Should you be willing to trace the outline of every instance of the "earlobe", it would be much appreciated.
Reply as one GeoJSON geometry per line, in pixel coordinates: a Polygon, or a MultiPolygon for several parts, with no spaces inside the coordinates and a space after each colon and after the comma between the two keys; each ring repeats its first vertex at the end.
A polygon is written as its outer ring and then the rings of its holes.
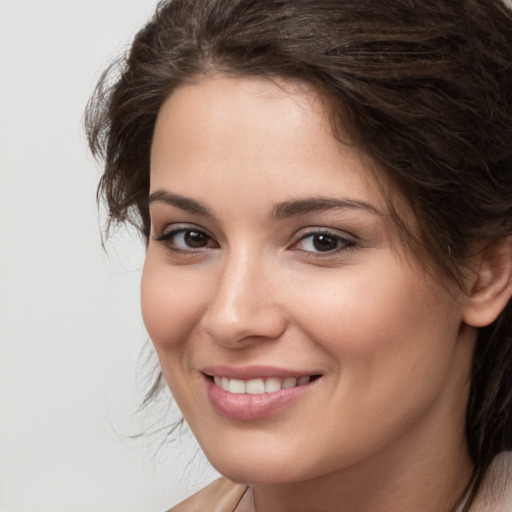
{"type": "Polygon", "coordinates": [[[475,327],[484,327],[492,323],[504,309],[512,296],[512,236],[507,236],[499,239],[483,249],[479,256],[479,265],[468,298],[464,311],[464,320],[466,324],[475,327]]]}

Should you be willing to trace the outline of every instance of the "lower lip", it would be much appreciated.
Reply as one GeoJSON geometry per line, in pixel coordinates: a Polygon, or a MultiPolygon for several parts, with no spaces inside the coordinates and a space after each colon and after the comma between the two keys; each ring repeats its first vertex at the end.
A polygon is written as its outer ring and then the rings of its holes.
{"type": "Polygon", "coordinates": [[[245,421],[251,421],[266,417],[290,404],[309,392],[319,379],[314,380],[307,384],[270,393],[256,394],[236,394],[224,390],[205,376],[208,397],[216,411],[223,416],[233,419],[245,421]]]}

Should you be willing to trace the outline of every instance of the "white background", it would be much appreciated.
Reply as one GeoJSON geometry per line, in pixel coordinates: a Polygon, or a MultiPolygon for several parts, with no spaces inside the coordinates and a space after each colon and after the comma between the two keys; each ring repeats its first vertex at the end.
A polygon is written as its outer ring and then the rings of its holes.
{"type": "Polygon", "coordinates": [[[137,380],[137,356],[147,338],[139,310],[139,280],[144,248],[136,236],[122,236],[103,253],[95,197],[99,166],[88,155],[81,123],[85,104],[102,69],[121,52],[155,7],[156,0],[0,0],[0,511],[5,512],[153,512],[164,511],[214,476],[199,455],[184,473],[196,447],[188,438],[167,443],[155,457],[159,439],[129,440],[144,426],[135,412],[145,385],[137,380]]]}

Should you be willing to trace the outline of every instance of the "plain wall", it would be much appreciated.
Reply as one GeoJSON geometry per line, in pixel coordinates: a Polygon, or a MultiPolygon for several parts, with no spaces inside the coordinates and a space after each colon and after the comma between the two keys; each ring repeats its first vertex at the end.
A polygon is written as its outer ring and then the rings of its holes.
{"type": "MultiPolygon", "coordinates": [[[[163,511],[215,476],[203,460],[189,437],[166,444],[155,457],[159,439],[128,439],[145,426],[135,412],[145,386],[137,379],[137,356],[147,337],[139,310],[139,282],[144,247],[138,238],[121,233],[106,254],[102,249],[95,193],[100,168],[88,154],[81,122],[85,104],[103,68],[122,51],[157,3],[153,0],[0,0],[0,511],[5,512],[126,512],[163,511]],[[185,474],[183,470],[192,458],[194,462],[185,474]]],[[[148,417],[147,424],[159,419],[148,417]]]]}

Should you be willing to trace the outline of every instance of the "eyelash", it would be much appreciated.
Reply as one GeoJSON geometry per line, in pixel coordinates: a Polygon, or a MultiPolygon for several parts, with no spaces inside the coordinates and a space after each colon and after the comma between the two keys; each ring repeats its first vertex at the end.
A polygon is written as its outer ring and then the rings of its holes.
{"type": "Polygon", "coordinates": [[[316,229],[316,230],[308,232],[299,237],[297,241],[293,243],[293,247],[296,247],[299,243],[309,239],[314,244],[313,238],[323,236],[336,243],[336,247],[334,249],[325,251],[317,251],[305,250],[296,248],[295,250],[300,251],[308,257],[320,258],[327,257],[351,250],[356,249],[356,244],[355,240],[347,238],[325,229],[316,229]]]}
{"type": "MultiPolygon", "coordinates": [[[[205,249],[211,249],[213,246],[207,246],[195,248],[180,248],[173,244],[173,239],[178,235],[185,235],[188,233],[195,233],[204,237],[207,244],[215,240],[203,230],[192,226],[185,226],[183,227],[178,227],[155,237],[155,240],[164,244],[171,252],[178,254],[184,254],[189,255],[205,249]]],[[[217,244],[212,248],[217,248],[219,244],[217,244]]]]}
{"type": "MultiPolygon", "coordinates": [[[[291,250],[299,251],[309,258],[319,258],[328,257],[339,253],[348,251],[356,248],[356,244],[355,240],[341,236],[329,230],[317,228],[301,235],[290,247],[291,250]],[[322,237],[322,235],[336,244],[335,249],[323,251],[320,250],[316,251],[297,248],[298,245],[308,239],[312,239],[314,245],[313,237],[322,237]]],[[[211,236],[203,230],[192,226],[178,227],[162,234],[154,237],[156,241],[162,243],[171,251],[176,254],[180,254],[189,255],[196,254],[200,251],[219,248],[219,246],[211,236]],[[195,248],[190,247],[186,248],[180,248],[172,241],[179,235],[186,236],[187,233],[194,233],[204,237],[207,245],[203,246],[195,248]],[[213,241],[216,245],[208,245],[213,241]]]]}

